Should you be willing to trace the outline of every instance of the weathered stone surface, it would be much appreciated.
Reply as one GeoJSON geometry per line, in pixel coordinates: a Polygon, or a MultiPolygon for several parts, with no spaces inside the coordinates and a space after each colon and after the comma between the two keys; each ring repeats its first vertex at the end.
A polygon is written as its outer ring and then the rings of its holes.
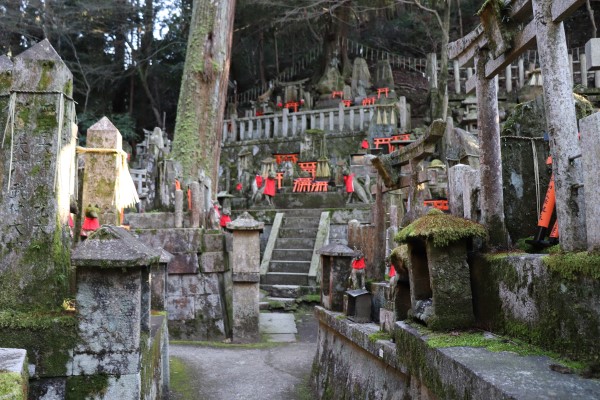
{"type": "Polygon", "coordinates": [[[151,310],[159,310],[161,311],[166,309],[167,277],[166,265],[163,265],[162,263],[157,266],[153,266],[151,269],[151,310]]]}
{"type": "Polygon", "coordinates": [[[195,300],[194,296],[178,296],[172,295],[167,298],[168,316],[169,320],[190,320],[194,319],[195,315],[195,300]]]}
{"type": "Polygon", "coordinates": [[[45,378],[32,380],[29,389],[29,398],[44,400],[63,400],[66,396],[66,384],[67,380],[64,376],[60,378],[45,378]]]}
{"type": "Polygon", "coordinates": [[[225,260],[224,253],[221,251],[217,252],[209,252],[201,254],[200,259],[200,266],[203,273],[224,272],[228,270],[228,266],[225,264],[225,260]]]}
{"type": "Polygon", "coordinates": [[[392,71],[391,66],[388,59],[384,60],[380,60],[377,62],[375,80],[374,78],[374,83],[377,88],[389,88],[393,90],[394,86],[394,80],[392,71]]]}
{"type": "Polygon", "coordinates": [[[26,349],[0,348],[0,379],[3,383],[0,389],[0,398],[5,399],[23,399],[27,398],[28,388],[28,370],[26,349]]]}
{"type": "Polygon", "coordinates": [[[72,360],[72,368],[69,375],[93,375],[103,373],[111,375],[134,374],[138,372],[140,368],[140,358],[139,349],[132,351],[124,351],[104,353],[74,352],[72,360]]]}
{"type": "Polygon", "coordinates": [[[109,225],[105,225],[100,228],[89,236],[88,239],[78,245],[72,255],[71,260],[73,265],[84,267],[117,268],[126,268],[144,266],[149,266],[158,264],[161,256],[161,252],[151,249],[123,228],[109,225]]]}
{"type": "Polygon", "coordinates": [[[600,158],[600,142],[598,139],[597,133],[600,127],[600,113],[596,113],[580,120],[582,161],[583,167],[583,182],[585,190],[584,196],[587,236],[587,247],[588,251],[595,251],[600,250],[600,231],[594,221],[600,221],[600,206],[597,201],[599,197],[600,184],[600,180],[597,163],[600,158]]]}
{"type": "MultiPolygon", "coordinates": [[[[69,188],[55,184],[59,150],[56,146],[74,145],[70,122],[74,119],[69,102],[63,95],[72,96],[72,75],[48,41],[44,40],[16,57],[8,82],[1,85],[3,94],[9,90],[24,92],[0,99],[0,107],[6,111],[10,102],[14,102],[14,120],[10,120],[7,142],[0,154],[0,222],[0,251],[3,255],[0,259],[0,305],[3,309],[17,306],[58,306],[65,289],[60,282],[68,282],[69,266],[68,259],[69,249],[67,227],[69,188]],[[63,119],[59,121],[60,107],[65,111],[63,119]],[[57,140],[60,123],[62,128],[61,137],[57,140]],[[66,214],[62,207],[66,198],[66,214]]],[[[3,112],[0,121],[4,127],[7,122],[7,114],[3,112]]],[[[12,68],[4,59],[2,70],[8,71],[12,68]]],[[[71,164],[71,159],[63,162],[71,164]]]]}
{"type": "Polygon", "coordinates": [[[162,248],[173,254],[182,253],[196,253],[202,251],[203,241],[203,233],[201,229],[136,229],[132,231],[137,235],[139,239],[150,247],[155,248],[162,248]]]}
{"type": "Polygon", "coordinates": [[[136,229],[162,229],[175,228],[175,215],[171,212],[153,212],[149,213],[125,213],[125,221],[129,223],[131,228],[137,233],[136,229]]]}
{"type": "Polygon", "coordinates": [[[259,294],[258,283],[234,282],[233,291],[233,340],[237,342],[253,342],[259,340],[259,294]]]}
{"type": "Polygon", "coordinates": [[[168,275],[167,278],[167,297],[169,297],[175,295],[182,295],[183,293],[182,275],[168,275]]]}
{"type": "Polygon", "coordinates": [[[141,288],[141,271],[133,269],[122,271],[121,269],[96,271],[90,268],[79,268],[77,275],[78,291],[76,296],[79,315],[79,329],[82,340],[75,349],[76,352],[97,354],[110,353],[130,352],[139,349],[140,342],[141,288]]]}
{"type": "Polygon", "coordinates": [[[182,291],[181,289],[183,295],[190,295],[205,294],[205,290],[204,281],[200,275],[194,274],[188,275],[182,275],[181,277],[182,291]]]}
{"type": "Polygon", "coordinates": [[[198,253],[184,253],[182,254],[174,254],[173,258],[168,266],[168,273],[172,275],[177,274],[197,274],[199,267],[198,253]]]}
{"type": "Polygon", "coordinates": [[[385,291],[388,284],[385,282],[372,282],[369,289],[372,295],[372,307],[371,320],[376,323],[380,322],[379,318],[380,316],[380,309],[385,306],[385,291]]]}
{"type": "Polygon", "coordinates": [[[329,66],[324,74],[320,79],[316,87],[317,91],[321,94],[328,94],[334,91],[338,91],[342,90],[344,83],[338,68],[334,66],[329,66]]]}
{"type": "Polygon", "coordinates": [[[358,57],[356,57],[353,62],[352,79],[351,83],[352,95],[353,98],[358,97],[366,97],[367,91],[372,87],[370,71],[369,72],[368,65],[365,59],[358,57]]]}
{"type": "Polygon", "coordinates": [[[224,250],[224,238],[223,234],[214,234],[204,233],[202,240],[202,245],[203,243],[202,250],[204,252],[219,252],[224,250]]]}

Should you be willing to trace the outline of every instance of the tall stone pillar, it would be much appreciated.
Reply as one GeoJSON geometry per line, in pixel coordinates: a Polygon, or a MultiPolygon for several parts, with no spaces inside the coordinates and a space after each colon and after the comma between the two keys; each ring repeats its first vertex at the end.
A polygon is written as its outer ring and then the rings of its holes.
{"type": "Polygon", "coordinates": [[[122,150],[122,137],[119,131],[108,118],[104,117],[87,130],[87,148],[85,152],[85,168],[83,180],[82,209],[89,205],[98,206],[100,210],[99,220],[100,224],[110,224],[119,225],[120,212],[115,205],[115,194],[118,171],[118,164],[122,150]]]}
{"type": "Polygon", "coordinates": [[[36,307],[57,307],[67,295],[70,270],[69,259],[69,243],[67,223],[70,191],[69,183],[74,181],[74,142],[71,128],[74,115],[72,96],[72,74],[48,41],[44,40],[14,58],[14,64],[6,57],[0,58],[0,95],[0,126],[8,128],[4,142],[0,149],[0,309],[36,307]]]}
{"type": "Polygon", "coordinates": [[[260,242],[259,235],[264,227],[264,223],[256,221],[246,211],[234,221],[227,223],[227,227],[233,234],[231,265],[233,286],[233,342],[254,342],[259,340],[259,293],[260,271],[260,242]]]}

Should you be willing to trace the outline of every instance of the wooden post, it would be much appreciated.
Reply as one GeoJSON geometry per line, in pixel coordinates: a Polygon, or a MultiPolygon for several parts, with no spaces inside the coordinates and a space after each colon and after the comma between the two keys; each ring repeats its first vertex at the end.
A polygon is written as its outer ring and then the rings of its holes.
{"type": "Polygon", "coordinates": [[[509,243],[508,233],[505,226],[502,179],[502,166],[500,146],[500,133],[497,92],[497,87],[495,79],[486,79],[485,74],[485,63],[487,58],[479,54],[475,57],[476,73],[476,90],[478,106],[478,122],[480,145],[481,201],[482,221],[489,233],[489,244],[493,247],[506,247],[509,243]]]}
{"type": "Polygon", "coordinates": [[[552,12],[553,0],[532,0],[533,11],[537,34],[537,42],[543,80],[544,102],[548,129],[551,143],[551,152],[553,159],[553,171],[555,180],[556,208],[559,227],[560,244],[564,251],[572,251],[585,248],[586,227],[582,212],[583,208],[582,199],[576,185],[579,183],[577,177],[581,167],[581,160],[572,158],[580,154],[577,125],[572,87],[572,81],[569,76],[568,54],[563,23],[553,21],[552,12]]]}

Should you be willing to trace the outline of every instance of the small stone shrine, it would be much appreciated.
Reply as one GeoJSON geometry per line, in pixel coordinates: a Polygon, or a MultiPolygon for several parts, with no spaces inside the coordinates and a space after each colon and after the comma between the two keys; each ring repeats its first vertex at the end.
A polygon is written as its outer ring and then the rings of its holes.
{"type": "Polygon", "coordinates": [[[408,243],[408,265],[411,300],[411,308],[408,314],[414,318],[422,321],[430,328],[436,330],[456,329],[469,327],[474,321],[469,266],[467,262],[468,242],[474,238],[486,238],[486,232],[484,227],[474,222],[444,214],[436,209],[432,209],[427,214],[400,231],[396,237],[396,241],[408,243]]]}
{"type": "Polygon", "coordinates": [[[317,253],[321,255],[322,270],[321,287],[321,303],[324,307],[333,311],[343,311],[344,305],[344,295],[349,285],[348,283],[351,272],[351,259],[355,256],[355,252],[347,246],[339,243],[332,243],[318,249],[317,253]]]}

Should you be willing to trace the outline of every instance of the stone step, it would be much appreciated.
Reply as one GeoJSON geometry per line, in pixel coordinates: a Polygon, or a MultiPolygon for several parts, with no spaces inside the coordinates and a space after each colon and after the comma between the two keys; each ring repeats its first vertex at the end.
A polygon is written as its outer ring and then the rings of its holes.
{"type": "Polygon", "coordinates": [[[318,228],[279,228],[279,238],[316,238],[318,228]]]}
{"type": "Polygon", "coordinates": [[[308,274],[310,267],[310,261],[293,261],[275,260],[271,260],[269,266],[269,272],[280,272],[301,273],[308,274]]]}
{"type": "Polygon", "coordinates": [[[275,272],[267,272],[265,279],[265,283],[275,285],[279,284],[298,285],[308,285],[308,274],[306,273],[275,272]]]}
{"type": "Polygon", "coordinates": [[[313,249],[274,249],[271,258],[273,260],[279,260],[302,261],[311,261],[313,253],[313,249]]]}
{"type": "Polygon", "coordinates": [[[310,218],[316,218],[318,221],[323,210],[319,209],[287,209],[282,212],[285,212],[285,218],[295,217],[310,218]]]}
{"type": "Polygon", "coordinates": [[[313,238],[277,238],[275,245],[275,250],[282,249],[309,249],[312,251],[314,248],[315,240],[314,236],[313,238]]]}
{"type": "Polygon", "coordinates": [[[320,288],[315,286],[287,285],[281,285],[277,284],[273,285],[269,284],[261,284],[260,289],[267,293],[268,296],[273,297],[293,298],[297,298],[308,295],[313,296],[320,294],[320,288]]]}
{"type": "Polygon", "coordinates": [[[283,219],[281,228],[318,228],[320,220],[320,217],[311,217],[307,218],[305,217],[289,217],[285,216],[283,219]]]}

